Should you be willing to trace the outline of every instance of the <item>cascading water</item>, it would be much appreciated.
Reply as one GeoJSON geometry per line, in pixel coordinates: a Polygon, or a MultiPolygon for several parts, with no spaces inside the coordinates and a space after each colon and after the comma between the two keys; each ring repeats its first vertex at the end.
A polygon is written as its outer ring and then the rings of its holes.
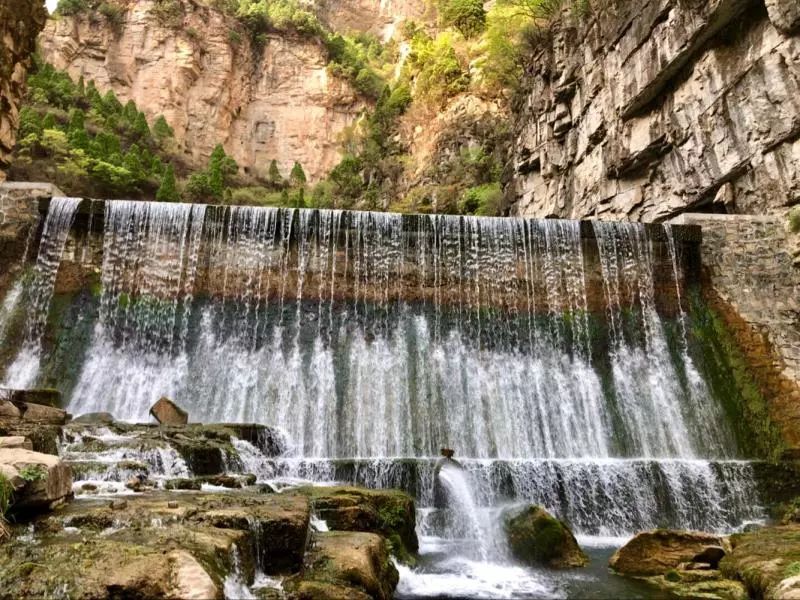
{"type": "MultiPolygon", "coordinates": [[[[486,543],[486,518],[507,502],[537,502],[570,522],[578,535],[620,537],[644,528],[666,525],[723,531],[760,516],[749,463],[740,460],[721,407],[692,361],[683,295],[680,249],[667,225],[654,243],[644,225],[456,217],[238,207],[228,208],[107,201],[103,237],[102,290],[94,331],[68,395],[70,413],[109,411],[122,420],[147,420],[149,407],[161,395],[171,396],[199,421],[254,421],[283,428],[292,448],[285,458],[259,463],[254,445],[236,442],[243,466],[263,478],[346,480],[374,486],[399,486],[415,494],[422,509],[423,546],[463,535],[464,527],[435,515],[434,488],[442,483],[461,499],[458,510],[472,515],[473,537],[486,543]],[[465,472],[435,474],[435,458],[441,446],[455,447],[465,472]]],[[[505,560],[492,542],[468,560],[505,560]]],[[[554,591],[526,578],[517,592],[535,595],[554,591]]]]}
{"type": "MultiPolygon", "coordinates": [[[[27,310],[26,336],[15,360],[7,369],[3,387],[24,388],[33,384],[39,371],[42,351],[42,339],[59,266],[74,217],[80,203],[78,198],[57,197],[52,199],[42,232],[36,264],[32,276],[25,289],[27,310]]],[[[11,289],[11,294],[21,291],[15,287],[11,289]]]]}

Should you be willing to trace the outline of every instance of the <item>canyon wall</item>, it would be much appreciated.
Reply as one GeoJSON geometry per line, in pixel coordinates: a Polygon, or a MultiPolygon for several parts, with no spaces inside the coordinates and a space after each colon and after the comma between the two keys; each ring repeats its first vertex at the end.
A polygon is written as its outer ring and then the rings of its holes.
{"type": "Polygon", "coordinates": [[[434,3],[424,0],[347,0],[346,2],[321,0],[317,5],[316,9],[321,19],[331,30],[344,33],[359,32],[368,32],[386,41],[394,37],[398,27],[405,21],[426,22],[434,22],[436,13],[434,3]]]}
{"type": "Polygon", "coordinates": [[[793,0],[646,0],[642,2],[612,2],[587,17],[567,16],[541,35],[538,54],[528,61],[528,92],[517,108],[508,197],[514,201],[513,211],[520,215],[643,220],[660,219],[687,211],[785,214],[786,208],[800,201],[800,3],[793,0]]]}
{"type": "Polygon", "coordinates": [[[25,75],[30,65],[30,57],[35,48],[36,38],[44,26],[47,14],[43,0],[3,0],[0,4],[0,182],[5,180],[4,172],[10,162],[10,156],[16,140],[16,133],[19,123],[19,106],[24,90],[25,75]]]}
{"type": "Polygon", "coordinates": [[[40,41],[44,58],[58,68],[66,70],[75,79],[93,80],[102,92],[112,88],[123,103],[132,98],[151,120],[162,113],[174,128],[176,139],[185,149],[188,164],[202,168],[215,145],[220,142],[245,171],[253,175],[266,174],[271,160],[276,158],[285,177],[295,161],[300,162],[311,181],[325,175],[340,159],[339,133],[354,121],[365,106],[346,81],[328,75],[326,50],[317,39],[285,35],[269,35],[263,48],[253,46],[246,32],[236,20],[193,0],[181,0],[181,14],[168,23],[157,17],[154,0],[126,1],[117,23],[95,12],[49,20],[40,41]]]}

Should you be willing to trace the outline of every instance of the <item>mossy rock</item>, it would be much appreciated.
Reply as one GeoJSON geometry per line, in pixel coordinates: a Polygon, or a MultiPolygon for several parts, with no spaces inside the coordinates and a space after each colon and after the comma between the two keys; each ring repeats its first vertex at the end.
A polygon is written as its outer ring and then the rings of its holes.
{"type": "Polygon", "coordinates": [[[532,505],[505,519],[505,530],[512,554],[519,560],[529,565],[544,565],[556,568],[569,568],[585,566],[588,562],[588,557],[580,548],[572,532],[565,524],[554,517],[541,507],[532,505]]]}
{"type": "Polygon", "coordinates": [[[361,599],[388,600],[392,598],[399,579],[399,574],[389,558],[389,549],[384,538],[374,533],[337,531],[316,534],[313,543],[306,560],[306,567],[303,574],[287,581],[286,587],[296,598],[339,600],[361,599]]]}
{"type": "Polygon", "coordinates": [[[797,585],[797,589],[792,589],[791,593],[800,593],[800,578],[795,583],[795,579],[800,572],[800,525],[793,523],[786,525],[767,527],[751,532],[732,535],[730,541],[733,549],[720,563],[721,572],[729,578],[741,580],[746,586],[751,597],[764,598],[790,597],[788,588],[797,585]]]}
{"type": "Polygon", "coordinates": [[[295,492],[308,496],[315,511],[321,519],[325,520],[331,530],[373,532],[387,538],[392,554],[405,564],[414,564],[419,545],[416,533],[416,514],[414,501],[407,493],[397,490],[375,490],[350,486],[329,487],[325,486],[310,486],[301,488],[295,492]]]}

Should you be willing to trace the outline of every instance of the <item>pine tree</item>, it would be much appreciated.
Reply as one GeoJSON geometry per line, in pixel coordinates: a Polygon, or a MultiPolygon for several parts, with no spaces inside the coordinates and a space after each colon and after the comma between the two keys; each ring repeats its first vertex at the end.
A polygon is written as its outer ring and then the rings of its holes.
{"type": "Polygon", "coordinates": [[[156,200],[164,202],[177,202],[180,198],[177,190],[174,172],[172,165],[168,165],[165,170],[159,187],[156,194],[156,200]]]}
{"type": "Polygon", "coordinates": [[[117,98],[113,90],[109,90],[103,98],[103,103],[104,113],[108,115],[115,114],[119,114],[123,109],[122,105],[117,98]]]}
{"type": "Polygon", "coordinates": [[[306,206],[304,194],[305,191],[303,187],[300,187],[297,192],[295,199],[295,208],[305,208],[306,206]]]}
{"type": "Polygon", "coordinates": [[[80,97],[84,97],[86,93],[86,88],[85,81],[83,75],[81,75],[78,82],[77,87],[77,92],[80,97]]]}
{"type": "Polygon", "coordinates": [[[126,104],[123,110],[123,114],[125,119],[132,125],[134,125],[139,114],[139,112],[135,103],[133,100],[129,100],[126,104]]]}
{"type": "Polygon", "coordinates": [[[274,158],[270,164],[268,175],[268,179],[270,184],[276,187],[283,186],[283,178],[278,167],[277,162],[274,158]]]}
{"type": "Polygon", "coordinates": [[[223,193],[229,179],[238,172],[238,165],[231,157],[227,156],[221,144],[218,144],[213,151],[209,160],[209,166],[207,171],[208,183],[216,199],[222,199],[223,193]]]}
{"type": "Polygon", "coordinates": [[[55,116],[51,113],[49,111],[42,121],[42,129],[56,129],[56,125],[57,127],[55,116]]]}
{"type": "Polygon", "coordinates": [[[143,140],[151,137],[151,133],[145,116],[143,112],[138,112],[134,120],[133,125],[133,132],[138,138],[143,140]]]}
{"type": "Polygon", "coordinates": [[[303,169],[299,162],[295,162],[290,173],[290,181],[293,187],[301,187],[305,185],[307,181],[307,179],[303,169]]]}
{"type": "Polygon", "coordinates": [[[152,129],[154,136],[160,140],[168,138],[174,137],[174,132],[167,122],[163,115],[159,115],[159,117],[155,121],[152,129]]]}
{"type": "Polygon", "coordinates": [[[80,108],[76,108],[71,111],[70,115],[70,119],[68,127],[68,131],[77,131],[85,129],[85,113],[80,108]]]}

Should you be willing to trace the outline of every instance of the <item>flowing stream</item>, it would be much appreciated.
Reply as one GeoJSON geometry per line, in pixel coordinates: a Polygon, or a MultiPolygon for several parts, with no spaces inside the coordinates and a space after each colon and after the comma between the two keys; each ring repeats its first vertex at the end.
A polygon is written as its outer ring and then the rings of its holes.
{"type": "MultiPolygon", "coordinates": [[[[66,390],[70,413],[109,411],[122,420],[147,421],[149,407],[163,394],[175,399],[196,421],[259,422],[283,428],[292,449],[286,457],[266,463],[239,447],[248,468],[261,478],[308,479],[400,487],[417,496],[424,561],[417,570],[402,568],[400,596],[532,597],[569,593],[570,586],[512,563],[502,541],[502,512],[515,504],[535,501],[569,522],[580,539],[617,541],[640,529],[668,525],[726,532],[761,516],[750,463],[739,454],[720,400],[714,397],[691,357],[681,248],[673,230],[632,223],[592,223],[561,221],[392,214],[106,201],[102,239],[101,288],[94,322],[66,390]],[[434,469],[440,447],[453,447],[463,468],[434,469]],[[448,505],[436,507],[437,488],[445,488],[448,505]]],[[[61,256],[78,202],[54,198],[45,223],[28,310],[28,334],[14,363],[7,370],[6,385],[34,384],[43,360],[41,340],[61,256]]]]}

